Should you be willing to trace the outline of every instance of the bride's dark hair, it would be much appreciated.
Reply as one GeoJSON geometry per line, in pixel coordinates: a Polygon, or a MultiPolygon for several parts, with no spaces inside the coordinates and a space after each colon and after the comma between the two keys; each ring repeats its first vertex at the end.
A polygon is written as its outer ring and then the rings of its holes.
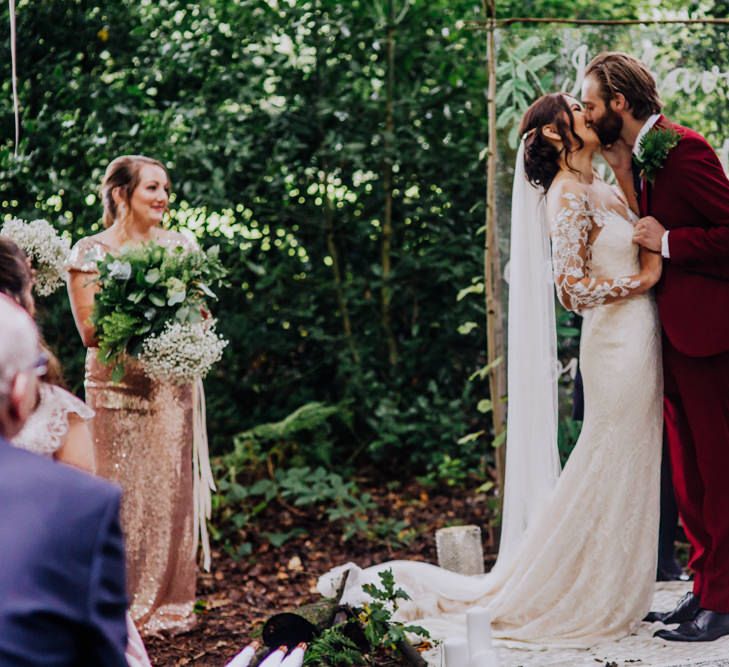
{"type": "Polygon", "coordinates": [[[524,153],[525,169],[528,180],[534,185],[543,187],[546,192],[560,169],[559,163],[561,151],[545,137],[542,130],[547,125],[553,125],[561,139],[566,162],[569,168],[569,153],[581,149],[585,144],[575,132],[573,112],[564,93],[552,93],[540,97],[527,109],[520,124],[519,135],[524,137],[524,153]]]}

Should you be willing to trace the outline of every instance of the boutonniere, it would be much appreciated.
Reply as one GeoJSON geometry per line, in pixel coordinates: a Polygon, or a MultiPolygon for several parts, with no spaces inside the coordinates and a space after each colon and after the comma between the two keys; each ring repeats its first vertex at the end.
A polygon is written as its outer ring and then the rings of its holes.
{"type": "Polygon", "coordinates": [[[670,152],[679,143],[681,136],[677,131],[668,128],[651,130],[643,136],[639,145],[639,152],[634,158],[642,177],[653,184],[658,170],[662,168],[670,152]]]}

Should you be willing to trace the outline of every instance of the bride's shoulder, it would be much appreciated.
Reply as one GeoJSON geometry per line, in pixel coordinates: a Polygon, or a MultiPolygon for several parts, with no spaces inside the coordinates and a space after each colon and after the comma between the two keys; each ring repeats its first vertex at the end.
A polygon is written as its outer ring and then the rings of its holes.
{"type": "Polygon", "coordinates": [[[555,179],[547,194],[547,203],[548,211],[553,215],[578,213],[583,213],[592,209],[592,202],[593,190],[592,186],[569,178],[555,179]]]}
{"type": "Polygon", "coordinates": [[[557,177],[553,182],[547,194],[547,199],[562,199],[589,198],[592,189],[592,185],[581,182],[573,178],[565,177],[557,177]]]}

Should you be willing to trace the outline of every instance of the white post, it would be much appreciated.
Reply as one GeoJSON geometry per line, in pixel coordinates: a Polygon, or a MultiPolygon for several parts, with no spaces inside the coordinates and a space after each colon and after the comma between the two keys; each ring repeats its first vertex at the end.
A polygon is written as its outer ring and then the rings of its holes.
{"type": "Polygon", "coordinates": [[[484,561],[481,530],[477,525],[467,525],[444,528],[436,531],[436,545],[439,566],[445,569],[467,575],[476,575],[484,573],[484,561]]]}

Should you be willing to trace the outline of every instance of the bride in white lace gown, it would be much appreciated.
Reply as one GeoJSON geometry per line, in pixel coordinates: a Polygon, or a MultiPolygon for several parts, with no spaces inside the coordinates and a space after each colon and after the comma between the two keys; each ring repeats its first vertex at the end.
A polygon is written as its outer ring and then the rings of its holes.
{"type": "MultiPolygon", "coordinates": [[[[512,506],[510,549],[503,542],[496,567],[488,574],[474,577],[456,574],[422,562],[396,561],[362,570],[350,564],[337,568],[320,579],[320,591],[330,595],[343,569],[351,569],[342,602],[356,604],[367,600],[361,584],[377,580],[378,571],[392,569],[398,584],[412,596],[398,611],[399,620],[416,620],[439,639],[465,635],[464,612],[471,606],[488,607],[495,637],[509,643],[543,646],[587,647],[629,634],[647,613],[652,600],[656,565],[662,426],[662,375],[659,322],[650,289],[661,276],[661,257],[641,251],[631,240],[636,217],[620,193],[597,177],[591,162],[600,145],[595,135],[586,125],[580,104],[566,96],[554,93],[535,102],[522,120],[523,141],[519,156],[529,182],[547,190],[545,218],[550,235],[554,283],[562,305],[583,315],[580,361],[584,382],[585,414],[581,436],[562,474],[542,495],[534,491],[540,470],[529,472],[529,463],[507,456],[506,514],[512,506]],[[510,466],[522,470],[524,481],[518,498],[509,498],[510,466]],[[525,524],[514,541],[514,507],[530,499],[532,508],[515,521],[525,524]]],[[[511,386],[535,380],[527,371],[522,378],[511,378],[520,361],[509,354],[509,410],[515,410],[511,386]]],[[[550,460],[537,450],[552,447],[556,432],[531,445],[536,456],[550,460]]],[[[539,216],[527,217],[525,232],[539,236],[539,216]]],[[[515,298],[515,243],[512,229],[511,300],[515,298]]],[[[510,415],[507,448],[519,430],[510,415]]],[[[534,442],[540,434],[538,426],[527,438],[534,442]]],[[[545,417],[548,428],[556,431],[556,424],[545,417]]],[[[515,187],[515,208],[522,206],[515,187]]],[[[510,329],[516,311],[510,307],[510,329]]],[[[515,178],[524,178],[518,169],[515,178]]]]}

